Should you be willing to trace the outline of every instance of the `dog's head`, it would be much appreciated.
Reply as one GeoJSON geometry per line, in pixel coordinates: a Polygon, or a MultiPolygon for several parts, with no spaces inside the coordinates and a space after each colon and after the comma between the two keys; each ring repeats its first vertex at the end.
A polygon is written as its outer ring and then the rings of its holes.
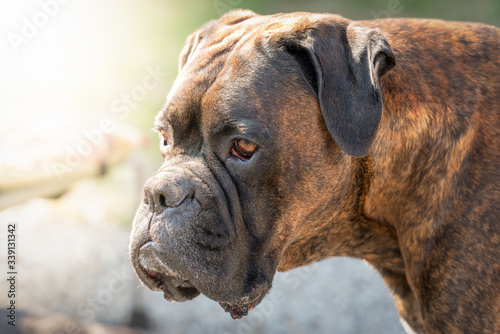
{"type": "Polygon", "coordinates": [[[315,256],[313,246],[306,259],[302,254],[284,254],[291,243],[312,237],[333,221],[346,220],[353,205],[347,200],[353,181],[353,158],[367,155],[376,134],[382,111],[379,78],[394,66],[394,56],[383,36],[376,31],[364,28],[338,16],[301,13],[260,16],[248,11],[234,11],[206,25],[190,36],[180,58],[180,70],[163,110],[158,115],[155,122],[164,162],[159,171],[145,183],[143,200],[135,217],[130,246],[131,261],[140,280],[152,290],[163,290],[166,299],[176,301],[192,299],[201,293],[218,302],[235,318],[244,315],[259,303],[270,288],[276,270],[299,266],[311,261],[315,256]]]}

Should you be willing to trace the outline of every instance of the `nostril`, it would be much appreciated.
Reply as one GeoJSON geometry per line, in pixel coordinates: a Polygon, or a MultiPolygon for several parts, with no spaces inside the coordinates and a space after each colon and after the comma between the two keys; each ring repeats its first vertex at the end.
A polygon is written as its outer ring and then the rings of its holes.
{"type": "Polygon", "coordinates": [[[188,197],[187,194],[183,194],[180,196],[170,196],[170,194],[160,194],[158,197],[158,204],[163,208],[161,209],[170,208],[174,208],[180,206],[185,200],[188,197]]]}
{"type": "Polygon", "coordinates": [[[159,198],[159,202],[161,206],[166,207],[167,207],[165,196],[162,194],[160,194],[159,198]]]}
{"type": "Polygon", "coordinates": [[[168,208],[174,208],[180,206],[188,198],[194,198],[194,191],[193,186],[187,179],[177,175],[169,173],[159,173],[152,177],[146,182],[144,190],[145,190],[145,203],[153,206],[155,211],[162,211],[168,208]]]}

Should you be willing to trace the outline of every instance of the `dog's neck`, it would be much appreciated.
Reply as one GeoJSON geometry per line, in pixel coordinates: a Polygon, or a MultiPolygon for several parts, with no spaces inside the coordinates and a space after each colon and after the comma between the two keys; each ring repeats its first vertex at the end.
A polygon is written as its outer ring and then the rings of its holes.
{"type": "Polygon", "coordinates": [[[395,229],[383,221],[378,221],[366,216],[364,212],[365,201],[370,191],[370,183],[373,176],[373,171],[371,157],[365,158],[352,158],[350,167],[351,173],[351,187],[342,212],[333,214],[330,219],[323,221],[320,226],[309,226],[309,228],[317,230],[313,238],[307,238],[295,241],[290,244],[284,254],[278,270],[285,271],[296,267],[305,265],[334,256],[344,256],[365,259],[379,270],[389,271],[400,274],[404,274],[404,264],[400,253],[398,240],[395,229]]]}

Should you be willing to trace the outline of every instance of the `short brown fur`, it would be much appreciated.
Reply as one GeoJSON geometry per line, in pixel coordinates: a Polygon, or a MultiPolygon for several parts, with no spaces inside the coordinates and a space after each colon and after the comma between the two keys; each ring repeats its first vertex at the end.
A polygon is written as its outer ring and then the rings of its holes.
{"type": "MultiPolygon", "coordinates": [[[[159,170],[168,172],[172,166],[210,175],[208,184],[221,184],[238,233],[231,241],[241,246],[228,259],[236,257],[237,277],[249,270],[247,280],[269,289],[275,270],[285,271],[333,256],[348,256],[364,259],[375,267],[392,290],[400,316],[418,333],[500,333],[500,29],[482,24],[447,22],[439,20],[393,19],[353,22],[339,16],[304,13],[281,14],[265,17],[246,11],[234,11],[206,25],[191,36],[180,58],[180,79],[157,121],[174,129],[172,150],[165,153],[165,165],[159,170]],[[355,73],[359,69],[348,61],[352,73],[345,68],[344,53],[360,48],[355,61],[367,56],[364,48],[376,48],[378,56],[373,59],[373,76],[374,95],[361,96],[355,79],[339,92],[380,103],[375,93],[380,92],[383,105],[381,118],[366,118],[377,135],[360,133],[355,136],[364,142],[359,148],[344,135],[336,143],[332,137],[336,125],[325,108],[322,77],[316,83],[304,57],[309,34],[314,34],[316,52],[329,51],[320,66],[334,66],[334,75],[355,73]],[[260,124],[259,131],[272,139],[272,144],[262,148],[259,168],[264,172],[237,167],[210,144],[222,142],[223,135],[213,138],[225,121],[250,116],[260,124]],[[255,77],[264,78],[255,85],[255,77]],[[351,43],[358,37],[361,44],[351,43]],[[259,72],[265,64],[266,73],[259,72]]],[[[142,212],[138,211],[131,242],[131,258],[137,270],[141,244],[151,239],[161,246],[162,236],[147,230],[143,222],[159,227],[180,215],[166,215],[168,219],[151,223],[147,200],[142,212]]],[[[220,302],[231,299],[221,291],[205,287],[211,298],[220,302]]],[[[187,277],[200,263],[192,263],[176,270],[187,277]]],[[[227,278],[228,285],[242,286],[237,278],[227,278]]],[[[208,276],[217,288],[218,275],[208,276]]],[[[213,260],[211,264],[216,269],[225,265],[213,260]]],[[[139,278],[146,280],[145,272],[138,272],[139,278]]],[[[367,112],[357,105],[354,112],[367,112]]]]}

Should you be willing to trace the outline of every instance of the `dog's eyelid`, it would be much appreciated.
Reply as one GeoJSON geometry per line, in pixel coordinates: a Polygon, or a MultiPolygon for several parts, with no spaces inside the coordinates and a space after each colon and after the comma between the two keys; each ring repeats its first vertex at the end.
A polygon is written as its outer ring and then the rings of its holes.
{"type": "Polygon", "coordinates": [[[161,133],[161,129],[162,130],[165,128],[162,125],[155,123],[153,128],[151,129],[152,131],[157,133],[161,133]]]}
{"type": "Polygon", "coordinates": [[[157,117],[154,122],[152,130],[155,132],[159,133],[163,130],[167,131],[169,128],[169,123],[165,118],[161,118],[157,117]]]}
{"type": "Polygon", "coordinates": [[[165,146],[170,146],[171,142],[171,138],[170,134],[168,130],[168,127],[158,122],[154,122],[154,127],[151,129],[160,136],[160,140],[162,140],[162,146],[167,147],[165,146]]]}
{"type": "Polygon", "coordinates": [[[170,142],[170,139],[166,130],[162,129],[160,131],[160,136],[163,137],[159,139],[163,139],[163,146],[169,146],[170,142]]]}

